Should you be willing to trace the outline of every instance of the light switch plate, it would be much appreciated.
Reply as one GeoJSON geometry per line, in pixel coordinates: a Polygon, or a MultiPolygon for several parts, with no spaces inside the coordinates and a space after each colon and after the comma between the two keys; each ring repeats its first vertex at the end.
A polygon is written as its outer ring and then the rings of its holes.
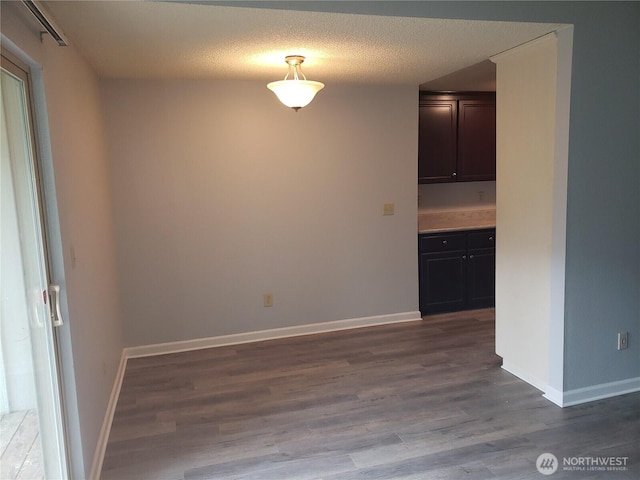
{"type": "Polygon", "coordinates": [[[263,303],[264,307],[269,307],[273,306],[273,294],[271,293],[265,293],[263,296],[263,303]]]}
{"type": "Polygon", "coordinates": [[[394,203],[385,203],[383,206],[383,215],[394,215],[395,211],[395,207],[394,203]]]}

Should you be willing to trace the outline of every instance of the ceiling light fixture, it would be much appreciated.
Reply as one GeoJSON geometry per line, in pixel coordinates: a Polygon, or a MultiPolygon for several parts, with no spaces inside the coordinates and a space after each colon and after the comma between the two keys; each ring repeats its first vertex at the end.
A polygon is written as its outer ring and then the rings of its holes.
{"type": "Polygon", "coordinates": [[[266,87],[274,92],[280,101],[297,112],[301,108],[307,106],[313,99],[317,92],[324,88],[324,84],[320,82],[307,80],[301,70],[301,65],[305,59],[305,56],[295,55],[285,57],[285,60],[289,67],[288,73],[283,80],[269,83],[266,87]]]}

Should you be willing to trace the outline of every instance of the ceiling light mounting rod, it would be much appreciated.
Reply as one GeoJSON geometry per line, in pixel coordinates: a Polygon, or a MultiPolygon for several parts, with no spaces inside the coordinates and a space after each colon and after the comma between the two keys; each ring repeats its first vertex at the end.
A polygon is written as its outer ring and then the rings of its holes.
{"type": "Polygon", "coordinates": [[[299,55],[291,55],[285,57],[285,62],[288,64],[289,68],[284,80],[272,82],[266,86],[273,91],[282,103],[297,112],[301,108],[309,104],[313,99],[317,92],[324,88],[324,84],[320,82],[307,80],[301,69],[301,65],[304,61],[306,57],[299,55]]]}
{"type": "Polygon", "coordinates": [[[293,80],[299,80],[301,75],[303,80],[307,80],[305,76],[301,70],[301,65],[304,61],[305,57],[297,55],[294,55],[285,57],[285,62],[289,65],[289,69],[287,74],[284,80],[288,79],[289,75],[293,74],[293,80]]]}

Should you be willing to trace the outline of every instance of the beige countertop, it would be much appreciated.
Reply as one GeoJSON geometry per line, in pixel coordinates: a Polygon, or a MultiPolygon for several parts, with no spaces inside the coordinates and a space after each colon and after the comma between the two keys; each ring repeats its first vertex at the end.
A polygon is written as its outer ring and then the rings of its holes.
{"type": "Polygon", "coordinates": [[[496,223],[496,213],[495,209],[486,209],[484,210],[449,211],[422,213],[418,215],[418,233],[431,233],[462,230],[467,230],[489,228],[494,228],[496,223]]]}

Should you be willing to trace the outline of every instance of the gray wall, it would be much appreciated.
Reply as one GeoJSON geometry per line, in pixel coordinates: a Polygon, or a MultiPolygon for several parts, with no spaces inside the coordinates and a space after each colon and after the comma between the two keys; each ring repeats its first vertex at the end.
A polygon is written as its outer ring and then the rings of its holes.
{"type": "Polygon", "coordinates": [[[119,277],[127,345],[136,346],[399,313],[419,318],[417,296],[416,226],[417,86],[392,86],[332,85],[319,93],[318,99],[297,114],[281,105],[262,82],[165,80],[102,80],[115,210],[119,277]],[[382,216],[385,202],[395,203],[394,216],[382,216]],[[273,307],[263,307],[263,293],[273,293],[273,307]]]}
{"type": "MultiPolygon", "coordinates": [[[[463,19],[569,23],[575,26],[574,32],[568,188],[565,329],[565,391],[640,376],[640,13],[640,3],[636,2],[289,2],[277,4],[270,2],[271,7],[354,13],[463,19]],[[630,331],[629,350],[616,351],[616,335],[618,331],[630,331]]],[[[255,6],[267,6],[266,2],[246,2],[255,6]]]]}

